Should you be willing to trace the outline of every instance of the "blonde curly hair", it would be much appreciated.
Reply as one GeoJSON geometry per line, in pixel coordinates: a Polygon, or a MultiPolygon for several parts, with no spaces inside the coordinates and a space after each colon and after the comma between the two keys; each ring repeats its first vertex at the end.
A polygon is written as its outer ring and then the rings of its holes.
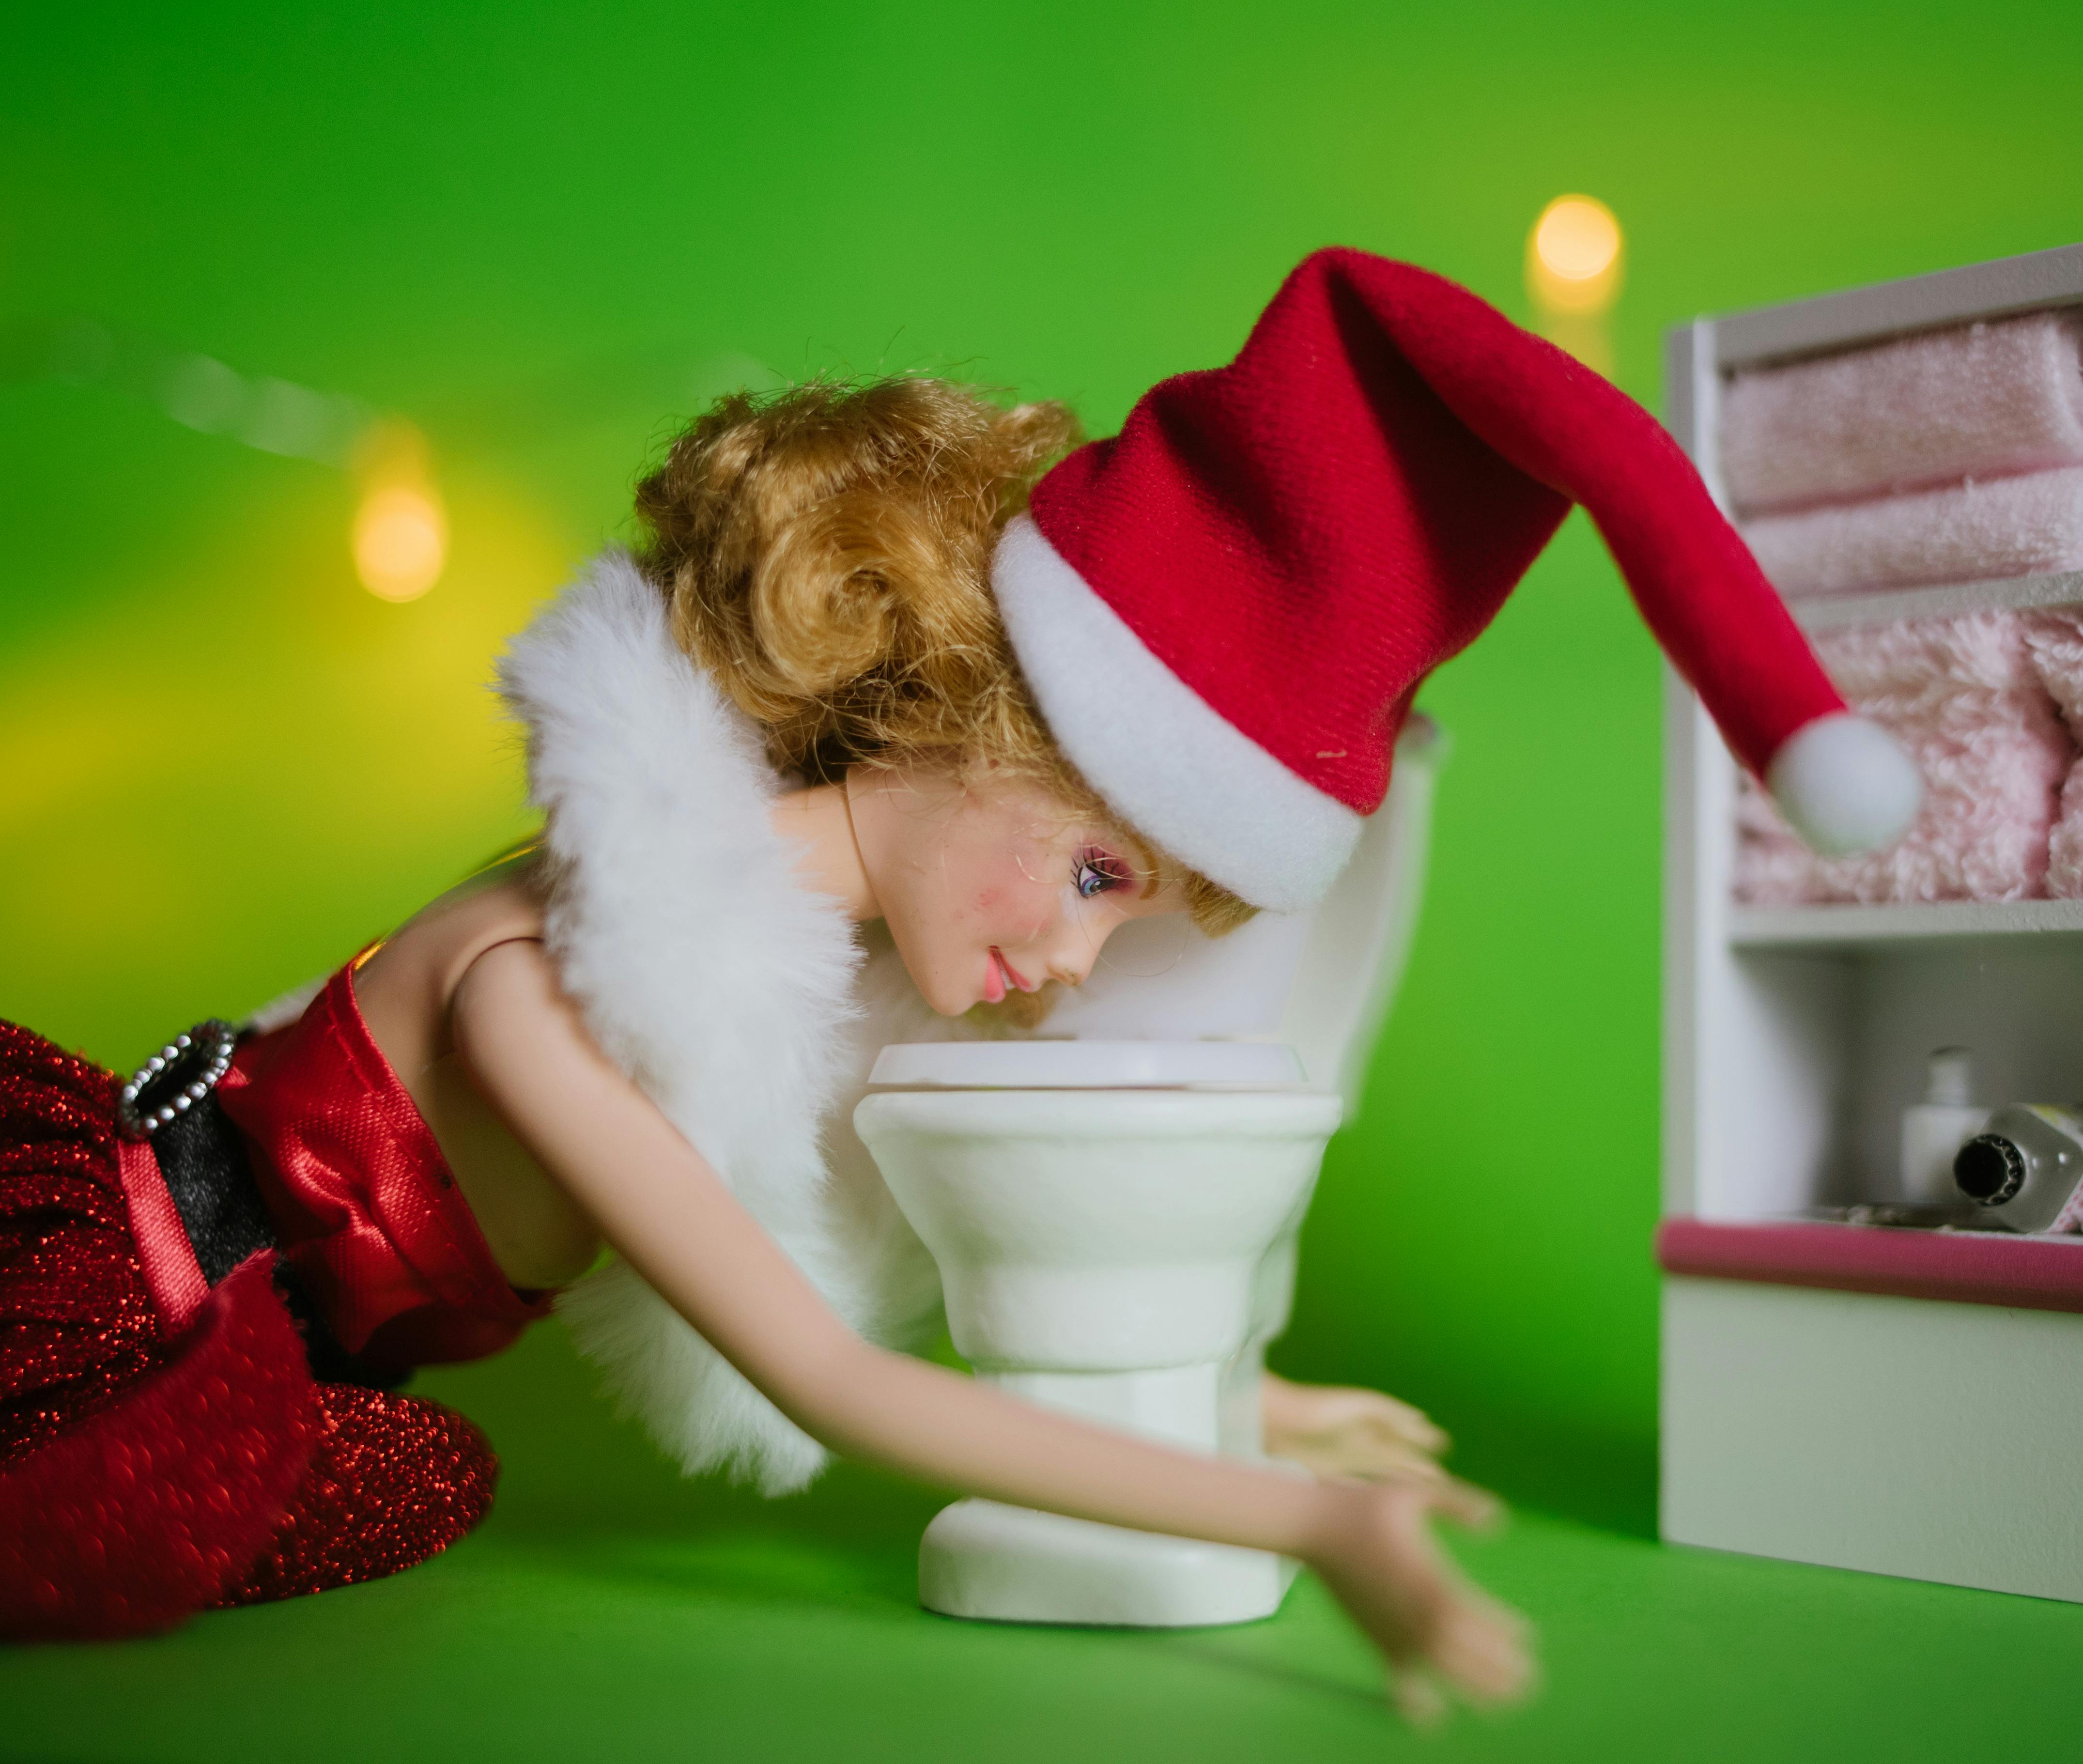
{"type": "MultiPolygon", "coordinates": [[[[1075,416],[1058,403],[1002,405],[974,388],[926,377],[898,377],[853,383],[819,381],[765,395],[733,393],[699,417],[636,489],[638,565],[666,596],[676,641],[761,728],[775,765],[814,782],[836,780],[856,767],[992,764],[1048,783],[1082,814],[1106,811],[1046,733],[1003,630],[989,580],[993,548],[1040,476],[1083,438],[1075,416]]],[[[1193,921],[1216,936],[1246,920],[1255,910],[1225,889],[1151,850],[1151,866],[1180,878],[1193,921]]]]}

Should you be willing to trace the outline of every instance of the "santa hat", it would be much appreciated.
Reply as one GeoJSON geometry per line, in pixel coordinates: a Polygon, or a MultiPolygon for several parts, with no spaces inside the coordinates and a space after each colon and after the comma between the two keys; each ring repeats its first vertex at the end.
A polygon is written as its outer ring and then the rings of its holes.
{"type": "Polygon", "coordinates": [[[1675,444],[1650,415],[1606,381],[1451,282],[1412,266],[1341,248],[1313,254],[1289,277],[1232,364],[1164,381],[1139,401],[1119,436],[1080,448],[1043,478],[995,554],[993,582],[1019,662],[1058,744],[1116,814],[1180,860],[1261,907],[1292,911],[1321,899],[1387,789],[1392,742],[1423,678],[1481,634],[1576,501],[1596,522],[1663,649],[1702,697],[1736,755],[1765,780],[1791,823],[1816,849],[1833,853],[1890,844],[1914,819],[1921,786],[1911,763],[1878,726],[1849,714],[1781,603],[1675,444]]]}

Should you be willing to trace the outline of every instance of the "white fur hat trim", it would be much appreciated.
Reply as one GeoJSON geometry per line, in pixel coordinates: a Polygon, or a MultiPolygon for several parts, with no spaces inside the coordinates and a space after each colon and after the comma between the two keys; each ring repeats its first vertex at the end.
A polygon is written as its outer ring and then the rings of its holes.
{"type": "Polygon", "coordinates": [[[1303,779],[1228,721],[1176,675],[1071,567],[1028,516],[1009,522],[993,558],[993,585],[1011,642],[1054,738],[1083,776],[1134,832],[1255,906],[1278,912],[1304,909],[1320,901],[1354,849],[1363,818],[1303,779]]]}

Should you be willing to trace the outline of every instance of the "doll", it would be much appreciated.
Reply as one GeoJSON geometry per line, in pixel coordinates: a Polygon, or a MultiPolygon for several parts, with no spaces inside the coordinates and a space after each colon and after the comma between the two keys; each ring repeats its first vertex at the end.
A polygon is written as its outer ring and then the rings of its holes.
{"type": "Polygon", "coordinates": [[[682,1463],[799,1487],[834,1449],[991,1499],[1291,1555],[1314,1567],[1392,1662],[1405,1708],[1511,1694],[1527,1672],[1517,1621],[1453,1574],[1429,1535],[1430,1518],[1481,1519],[1487,1499],[1437,1473],[1429,1423],[1384,1398],[1269,1385],[1268,1427],[1318,1478],[1193,1457],[1055,1415],[894,1351],[932,1310],[931,1268],[878,1185],[828,1174],[818,1128],[860,1029],[861,926],[879,924],[915,1004],[944,1014],[1034,1010],[1084,978],[1118,924],[1172,912],[1211,932],[1319,897],[1386,789],[1389,749],[1423,674],[1478,634],[1576,497],[1591,507],[1665,646],[1805,835],[1834,849],[1888,839],[1916,807],[1916,777],[1882,735],[1851,717],[1680,454],[1625,396],[1447,281],[1363,253],[1320,252],[1294,272],[1232,365],[1153,388],[1114,440],[1080,446],[1068,414],[921,379],[729,398],[694,424],[638,492],[639,548],[604,556],[513,643],[501,685],[526,734],[542,841],[439,900],[251,1034],[205,1024],[130,1087],[10,1026],[0,1041],[0,1624],[11,1634],[132,1634],[211,1604],[273,1598],[396,1571],[463,1535],[489,1505],[495,1462],[467,1421],[392,1387],[412,1365],[495,1352],[556,1301],[615,1389],[682,1463]]]}

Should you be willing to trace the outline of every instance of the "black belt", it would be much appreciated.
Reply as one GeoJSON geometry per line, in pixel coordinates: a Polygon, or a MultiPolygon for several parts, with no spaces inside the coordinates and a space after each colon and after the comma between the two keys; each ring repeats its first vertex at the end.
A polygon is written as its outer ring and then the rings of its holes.
{"type": "Polygon", "coordinates": [[[343,1347],[302,1278],[280,1251],[279,1237],[254,1176],[247,1146],[215,1095],[215,1086],[228,1068],[235,1036],[228,1026],[212,1019],[171,1043],[125,1086],[119,1106],[119,1125],[131,1137],[147,1139],[206,1282],[213,1288],[242,1263],[260,1250],[274,1251],[273,1280],[302,1330],[312,1375],[320,1381],[393,1389],[410,1373],[382,1370],[343,1347]]]}

